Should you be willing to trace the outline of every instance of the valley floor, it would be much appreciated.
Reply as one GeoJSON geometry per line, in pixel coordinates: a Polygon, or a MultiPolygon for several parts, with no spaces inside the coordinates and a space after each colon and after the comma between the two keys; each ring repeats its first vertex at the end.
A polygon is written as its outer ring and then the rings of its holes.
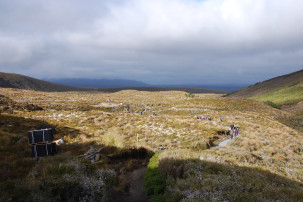
{"type": "Polygon", "coordinates": [[[8,192],[1,194],[0,200],[21,199],[22,193],[29,192],[27,200],[42,199],[44,195],[52,199],[58,198],[67,199],[86,197],[93,200],[109,200],[110,193],[132,193],[133,188],[129,181],[133,171],[138,170],[142,171],[153,154],[161,150],[156,168],[160,176],[165,180],[166,188],[153,195],[163,196],[168,201],[238,200],[285,201],[300,201],[303,197],[303,145],[302,132],[293,126],[294,113],[290,111],[282,111],[253,100],[225,98],[214,94],[197,94],[190,96],[183,92],[156,92],[122,91],[114,93],[86,92],[51,93],[32,91],[0,88],[1,99],[0,132],[0,170],[1,174],[0,189],[8,192]],[[57,156],[41,158],[37,161],[31,158],[31,150],[27,137],[27,131],[35,129],[43,123],[55,126],[57,131],[54,139],[62,139],[64,144],[58,146],[57,156]],[[96,148],[106,147],[100,160],[92,164],[79,157],[87,151],[91,145],[96,148]],[[236,124],[240,130],[240,135],[223,147],[212,147],[223,140],[229,138],[230,124],[236,124]],[[68,184],[83,194],[66,193],[63,184],[68,184]],[[212,118],[211,120],[195,119],[195,115],[212,118]],[[48,185],[49,189],[41,189],[41,185],[48,185]],[[103,187],[99,192],[95,190],[95,186],[103,187]],[[94,181],[92,176],[98,176],[99,181],[94,181]],[[145,149],[139,151],[140,146],[145,149]],[[97,184],[103,182],[102,186],[97,184]]]}

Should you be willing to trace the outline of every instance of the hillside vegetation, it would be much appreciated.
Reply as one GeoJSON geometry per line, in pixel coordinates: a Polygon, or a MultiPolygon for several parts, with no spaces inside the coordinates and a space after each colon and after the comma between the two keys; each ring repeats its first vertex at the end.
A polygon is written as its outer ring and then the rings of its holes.
{"type": "Polygon", "coordinates": [[[228,97],[237,98],[251,98],[257,100],[267,102],[265,101],[270,101],[278,105],[286,105],[295,104],[303,100],[303,70],[301,70],[296,72],[289,74],[281,76],[265,81],[256,84],[235,92],[228,95],[228,97]]]}
{"type": "Polygon", "coordinates": [[[225,98],[215,94],[197,94],[190,96],[184,92],[172,91],[166,92],[122,91],[114,93],[90,92],[43,92],[15,89],[0,88],[1,99],[0,132],[0,201],[14,200],[37,201],[53,200],[72,201],[83,199],[101,201],[116,196],[123,196],[128,193],[129,187],[128,175],[136,169],[146,165],[147,161],[154,152],[160,150],[152,160],[147,170],[146,188],[149,194],[155,194],[154,200],[181,201],[200,201],[207,200],[230,201],[300,201],[303,197],[303,146],[302,133],[290,124],[294,122],[292,112],[278,110],[254,100],[225,98]],[[28,143],[27,131],[32,130],[46,123],[55,126],[57,131],[55,139],[63,138],[64,144],[58,146],[58,155],[36,159],[31,158],[31,149],[28,143]],[[225,147],[212,147],[228,137],[230,124],[236,124],[240,129],[240,135],[225,147]],[[99,161],[91,163],[81,157],[91,146],[98,148],[104,147],[99,161]],[[212,120],[194,119],[197,114],[204,117],[210,116],[212,120]],[[26,108],[31,104],[40,108],[26,108]],[[68,190],[79,190],[74,192],[68,190]]]}
{"type": "Polygon", "coordinates": [[[267,93],[259,95],[253,96],[252,98],[256,100],[263,101],[271,101],[279,105],[289,105],[296,104],[303,100],[303,82],[301,83],[299,83],[293,86],[286,87],[267,93]]]}
{"type": "Polygon", "coordinates": [[[41,91],[56,92],[75,91],[84,90],[86,89],[74,87],[61,85],[49,82],[48,82],[33,78],[17,74],[8,73],[4,73],[0,72],[0,87],[5,88],[14,88],[21,89],[34,90],[41,91]]]}

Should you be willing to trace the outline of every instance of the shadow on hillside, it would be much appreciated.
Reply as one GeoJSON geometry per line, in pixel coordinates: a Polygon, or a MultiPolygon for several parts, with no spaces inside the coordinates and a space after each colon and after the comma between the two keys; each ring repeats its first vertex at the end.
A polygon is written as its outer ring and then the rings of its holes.
{"type": "Polygon", "coordinates": [[[185,198],[196,201],[211,201],[215,199],[221,201],[262,201],[266,200],[273,201],[301,201],[303,198],[303,184],[285,177],[281,176],[259,168],[242,167],[211,162],[198,159],[184,160],[165,158],[159,161],[159,171],[164,179],[171,179],[167,181],[169,188],[165,194],[168,201],[179,201],[185,198]]]}
{"type": "MultiPolygon", "coordinates": [[[[144,148],[125,148],[125,149],[109,146],[100,145],[93,142],[85,142],[65,143],[58,146],[58,153],[54,156],[43,157],[36,159],[32,157],[31,147],[28,140],[28,134],[27,132],[38,128],[42,125],[48,125],[48,123],[43,121],[2,114],[0,116],[0,190],[0,194],[5,198],[0,199],[21,199],[23,194],[30,188],[23,188],[35,182],[29,181],[28,174],[37,166],[42,166],[40,170],[48,169],[47,162],[52,162],[52,166],[58,166],[59,171],[58,175],[62,177],[70,170],[60,170],[60,165],[70,161],[90,162],[81,156],[88,151],[91,145],[97,149],[103,148],[100,158],[100,160],[90,165],[96,169],[100,168],[107,169],[111,169],[116,171],[118,178],[118,182],[114,188],[108,188],[109,195],[118,194],[122,197],[126,197],[129,190],[129,176],[134,170],[146,167],[149,159],[154,153],[144,148]]],[[[76,137],[82,133],[78,130],[73,128],[54,126],[56,130],[54,140],[62,138],[67,134],[72,138],[76,137]]],[[[30,199],[28,193],[26,199],[30,199]]],[[[60,197],[55,194],[53,197],[60,197]]]]}
{"type": "MultiPolygon", "coordinates": [[[[43,127],[43,125],[50,126],[47,122],[32,119],[1,114],[0,117],[0,158],[0,182],[10,179],[16,179],[21,178],[27,175],[30,169],[36,164],[37,160],[32,157],[32,153],[31,146],[28,139],[28,131],[43,127]]],[[[60,127],[54,126],[57,132],[54,136],[55,140],[63,137],[66,131],[73,130],[73,135],[77,135],[81,132],[64,126],[64,128],[60,127]]],[[[65,144],[67,145],[60,145],[58,149],[58,153],[59,155],[70,149],[75,146],[65,144]]],[[[89,148],[89,145],[82,145],[81,148],[75,149],[71,152],[70,151],[71,155],[76,155],[82,152],[82,150],[89,148]]]]}
{"type": "Polygon", "coordinates": [[[301,116],[291,115],[293,116],[283,117],[279,117],[278,119],[280,123],[285,124],[285,125],[301,132],[303,132],[303,120],[302,116],[301,116]]]}
{"type": "MultiPolygon", "coordinates": [[[[36,120],[32,119],[1,114],[0,117],[0,138],[1,148],[0,161],[7,159],[8,155],[14,161],[19,159],[28,158],[32,158],[31,146],[28,141],[28,131],[34,130],[44,125],[50,125],[46,122],[40,120],[36,120]]],[[[117,148],[112,146],[96,145],[92,142],[88,141],[87,143],[79,142],[69,143],[65,143],[58,146],[58,155],[63,155],[67,157],[77,157],[80,155],[82,155],[88,151],[92,145],[98,149],[104,147],[102,154],[107,158],[106,162],[113,164],[118,164],[122,160],[137,159],[144,159],[150,157],[154,152],[141,148],[137,149],[135,148],[123,149],[117,148]]],[[[63,127],[55,126],[56,132],[54,136],[54,140],[62,138],[62,140],[67,134],[70,138],[74,138],[83,133],[76,129],[68,127],[63,127]]],[[[11,166],[5,166],[11,168],[9,169],[12,170],[11,166]]]]}

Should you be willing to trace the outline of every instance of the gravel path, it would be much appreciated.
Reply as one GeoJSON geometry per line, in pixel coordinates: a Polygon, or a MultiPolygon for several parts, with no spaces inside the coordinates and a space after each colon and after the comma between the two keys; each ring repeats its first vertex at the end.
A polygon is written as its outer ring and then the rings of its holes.
{"type": "Polygon", "coordinates": [[[233,140],[229,138],[221,142],[216,146],[218,147],[223,147],[227,145],[228,143],[232,141],[233,140]]]}
{"type": "Polygon", "coordinates": [[[234,137],[233,139],[230,138],[226,139],[218,144],[216,147],[224,147],[225,146],[234,139],[238,137],[234,137]]]}

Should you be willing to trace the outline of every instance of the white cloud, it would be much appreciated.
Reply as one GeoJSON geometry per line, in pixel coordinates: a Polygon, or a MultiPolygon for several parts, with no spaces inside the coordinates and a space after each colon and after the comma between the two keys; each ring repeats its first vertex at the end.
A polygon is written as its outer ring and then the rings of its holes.
{"type": "Polygon", "coordinates": [[[227,76],[231,71],[237,78],[232,82],[255,82],[273,76],[297,70],[302,68],[303,58],[303,11],[303,1],[299,0],[278,1],[274,0],[207,0],[203,1],[187,0],[155,0],[151,1],[137,0],[79,1],[63,0],[45,1],[30,0],[13,2],[4,0],[0,4],[0,71],[17,72],[44,78],[45,71],[53,77],[60,76],[65,77],[97,77],[139,79],[149,82],[159,83],[168,82],[181,83],[194,82],[230,82],[227,76]],[[20,72],[20,65],[24,69],[20,72]]]}

